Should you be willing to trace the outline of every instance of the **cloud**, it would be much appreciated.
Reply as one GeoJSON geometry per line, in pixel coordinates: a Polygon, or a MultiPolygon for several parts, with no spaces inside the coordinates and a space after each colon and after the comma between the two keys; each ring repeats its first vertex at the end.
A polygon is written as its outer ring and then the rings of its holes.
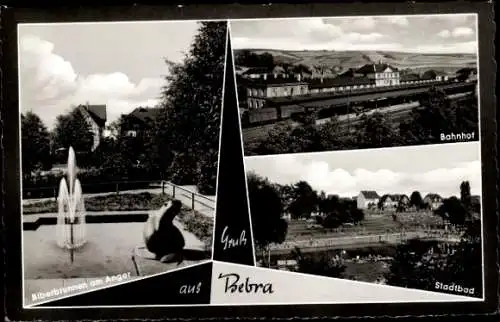
{"type": "Polygon", "coordinates": [[[246,169],[268,178],[273,182],[284,184],[292,184],[300,180],[305,180],[316,190],[348,197],[355,196],[362,190],[376,190],[379,194],[392,193],[402,193],[409,194],[418,189],[422,194],[437,193],[446,196],[459,195],[459,186],[462,181],[468,180],[471,185],[471,193],[481,195],[481,161],[473,161],[453,164],[446,168],[434,169],[427,171],[415,173],[393,171],[389,169],[383,169],[372,171],[362,168],[355,169],[350,171],[340,168],[332,168],[327,162],[317,161],[301,161],[295,156],[290,154],[273,157],[251,157],[245,159],[246,169]]]}
{"type": "Polygon", "coordinates": [[[349,20],[339,25],[334,24],[338,19],[307,18],[309,19],[274,19],[254,21],[232,21],[231,26],[232,44],[235,49],[244,48],[274,49],[278,48],[288,50],[321,50],[325,49],[332,50],[362,50],[376,47],[376,49],[384,50],[388,48],[399,48],[399,44],[387,43],[378,43],[374,45],[367,45],[364,43],[373,43],[384,38],[383,34],[375,32],[365,33],[351,31],[347,33],[346,28],[355,29],[371,30],[374,26],[375,22],[373,18],[361,18],[353,21],[349,20]]]}
{"type": "Polygon", "coordinates": [[[71,63],[54,52],[54,44],[32,35],[26,35],[20,39],[20,72],[21,94],[21,108],[22,112],[30,110],[39,115],[48,127],[53,127],[56,116],[68,111],[71,106],[85,103],[96,104],[108,104],[108,120],[113,122],[120,114],[129,112],[139,105],[147,104],[151,105],[156,104],[161,88],[166,82],[161,78],[145,78],[136,83],[132,82],[126,74],[119,72],[104,74],[80,75],[73,67],[71,63]]]}
{"type": "Polygon", "coordinates": [[[359,30],[365,31],[368,30],[372,30],[374,29],[376,25],[376,21],[374,18],[370,17],[362,17],[360,18],[356,18],[350,21],[346,21],[343,25],[346,29],[359,30]]]}
{"type": "Polygon", "coordinates": [[[454,29],[453,30],[451,33],[453,36],[454,37],[467,37],[473,35],[474,35],[474,31],[470,28],[466,27],[458,27],[454,29]]]}
{"type": "Polygon", "coordinates": [[[407,18],[405,17],[394,16],[392,17],[388,17],[387,20],[388,23],[396,25],[401,27],[405,27],[409,25],[409,22],[407,18]]]}
{"type": "Polygon", "coordinates": [[[231,21],[231,29],[232,43],[235,49],[251,48],[293,50],[332,50],[347,51],[352,50],[422,52],[428,47],[430,53],[450,53],[454,46],[460,51],[454,53],[471,53],[475,52],[474,46],[464,41],[469,40],[476,32],[473,23],[475,16],[470,15],[391,16],[369,17],[348,17],[284,19],[240,20],[231,21]],[[443,45],[443,39],[449,40],[443,45]],[[456,44],[449,44],[454,40],[456,44]]]}
{"type": "Polygon", "coordinates": [[[449,38],[451,35],[450,31],[446,29],[442,30],[437,34],[440,37],[445,38],[449,38]]]}

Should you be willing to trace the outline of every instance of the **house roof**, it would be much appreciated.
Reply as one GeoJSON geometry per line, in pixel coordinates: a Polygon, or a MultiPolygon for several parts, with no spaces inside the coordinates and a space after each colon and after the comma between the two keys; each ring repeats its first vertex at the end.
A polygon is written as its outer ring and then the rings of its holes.
{"type": "Polygon", "coordinates": [[[357,75],[364,75],[361,73],[359,73],[355,70],[357,69],[350,68],[349,69],[345,71],[338,76],[343,77],[355,77],[357,75]]]}
{"type": "Polygon", "coordinates": [[[438,194],[434,193],[430,193],[428,194],[423,198],[426,199],[442,199],[442,197],[438,194]]]}
{"type": "Polygon", "coordinates": [[[263,74],[268,73],[269,70],[267,68],[259,67],[253,67],[255,68],[250,68],[243,72],[244,75],[253,74],[263,74]]]}
{"type": "Polygon", "coordinates": [[[315,79],[309,80],[309,88],[313,89],[314,88],[322,88],[335,87],[344,86],[365,85],[374,84],[374,80],[372,80],[366,77],[355,77],[343,76],[339,76],[334,78],[327,78],[323,79],[323,84],[320,79],[315,79]]]}
{"type": "Polygon", "coordinates": [[[376,191],[361,191],[360,193],[367,199],[376,199],[380,198],[376,191]]]}
{"type": "Polygon", "coordinates": [[[273,73],[284,73],[285,71],[285,70],[282,66],[276,65],[272,70],[273,73]]]}
{"type": "Polygon", "coordinates": [[[287,78],[279,77],[275,78],[272,74],[265,79],[261,78],[252,80],[248,80],[244,83],[249,87],[254,86],[265,87],[269,86],[292,85],[307,85],[308,83],[304,81],[299,81],[295,78],[287,78]]]}
{"type": "Polygon", "coordinates": [[[79,107],[85,110],[98,125],[103,126],[105,125],[107,118],[106,105],[80,105],[79,107]]]}
{"type": "Polygon", "coordinates": [[[392,69],[393,71],[397,71],[397,68],[394,67],[384,63],[372,64],[374,63],[370,64],[367,64],[363,66],[358,69],[357,70],[358,73],[366,74],[371,73],[378,73],[382,72],[388,68],[392,69]]]}
{"type": "Polygon", "coordinates": [[[136,118],[142,121],[142,122],[146,122],[150,120],[155,120],[164,108],[149,108],[139,107],[135,109],[130,113],[128,115],[136,118]]]}

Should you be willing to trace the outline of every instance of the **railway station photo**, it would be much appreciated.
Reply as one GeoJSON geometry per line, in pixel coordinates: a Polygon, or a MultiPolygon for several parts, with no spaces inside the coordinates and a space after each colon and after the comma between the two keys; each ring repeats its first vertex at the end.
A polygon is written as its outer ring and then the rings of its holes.
{"type": "Polygon", "coordinates": [[[242,131],[246,156],[325,151],[473,141],[479,140],[478,123],[478,79],[476,18],[474,14],[447,15],[313,18],[301,19],[236,20],[231,22],[231,37],[234,50],[235,66],[242,131]]]}

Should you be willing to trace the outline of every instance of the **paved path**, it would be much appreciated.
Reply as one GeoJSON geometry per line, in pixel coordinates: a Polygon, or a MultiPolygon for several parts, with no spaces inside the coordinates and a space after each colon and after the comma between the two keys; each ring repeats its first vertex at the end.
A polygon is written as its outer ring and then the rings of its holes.
{"type": "MultiPolygon", "coordinates": [[[[215,201],[215,196],[204,196],[196,192],[196,186],[179,186],[175,190],[175,198],[181,201],[186,206],[191,209],[193,205],[192,198],[194,192],[194,209],[199,212],[208,217],[214,217],[215,201]]],[[[139,194],[143,193],[162,194],[162,188],[160,187],[156,188],[133,190],[128,190],[120,191],[119,194],[139,194]]],[[[41,198],[39,199],[23,199],[23,205],[28,205],[46,201],[54,201],[54,198],[41,198]]],[[[116,192],[105,192],[103,193],[95,193],[85,194],[83,198],[88,198],[102,196],[106,196],[116,194],[116,192]]],[[[165,187],[165,193],[173,197],[174,189],[172,186],[167,184],[165,187]]]]}

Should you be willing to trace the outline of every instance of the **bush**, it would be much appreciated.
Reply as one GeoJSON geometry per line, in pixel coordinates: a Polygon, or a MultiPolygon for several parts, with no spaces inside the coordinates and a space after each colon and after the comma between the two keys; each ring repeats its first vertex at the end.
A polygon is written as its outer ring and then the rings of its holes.
{"type": "MultiPolygon", "coordinates": [[[[144,170],[140,169],[135,169],[129,172],[128,176],[123,176],[115,175],[105,169],[92,169],[88,170],[82,170],[78,172],[77,177],[82,185],[82,189],[84,193],[94,193],[111,192],[116,191],[118,182],[118,189],[121,191],[125,190],[142,189],[147,188],[150,182],[156,180],[144,170]]],[[[30,178],[24,178],[22,187],[23,199],[36,198],[44,198],[55,197],[58,191],[60,182],[64,175],[63,171],[59,173],[50,173],[42,175],[37,175],[30,178]]]]}

